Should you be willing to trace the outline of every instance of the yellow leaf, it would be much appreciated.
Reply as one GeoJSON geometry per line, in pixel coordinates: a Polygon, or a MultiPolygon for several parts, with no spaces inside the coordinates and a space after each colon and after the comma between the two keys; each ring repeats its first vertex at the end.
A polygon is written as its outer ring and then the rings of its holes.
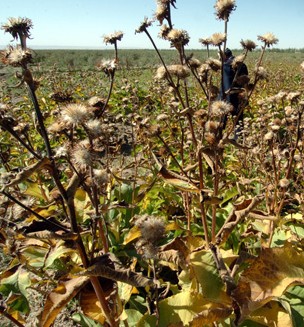
{"type": "Polygon", "coordinates": [[[83,287],[88,281],[89,277],[83,276],[68,280],[64,282],[60,282],[57,288],[50,292],[46,300],[41,317],[40,322],[40,327],[47,327],[51,326],[59,313],[69,302],[83,287]]]}
{"type": "Polygon", "coordinates": [[[241,307],[243,315],[248,315],[272,300],[282,296],[288,287],[295,284],[302,285],[304,284],[304,253],[299,251],[290,244],[287,243],[283,248],[274,248],[262,249],[259,257],[249,260],[250,266],[242,274],[237,287],[233,295],[241,307]]]}
{"type": "Polygon", "coordinates": [[[105,316],[104,315],[98,299],[94,291],[92,290],[85,290],[81,292],[80,303],[81,308],[84,314],[90,318],[95,320],[101,323],[102,324],[104,324],[105,320],[105,316]]]}

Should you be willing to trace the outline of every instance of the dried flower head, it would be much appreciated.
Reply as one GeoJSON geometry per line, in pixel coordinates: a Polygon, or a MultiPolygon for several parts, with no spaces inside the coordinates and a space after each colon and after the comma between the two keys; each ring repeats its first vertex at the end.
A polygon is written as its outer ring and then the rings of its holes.
{"type": "Polygon", "coordinates": [[[259,40],[265,43],[266,46],[270,47],[270,46],[278,43],[278,39],[274,36],[275,35],[271,33],[267,33],[263,35],[259,35],[258,37],[258,41],[259,40]]]}
{"type": "Polygon", "coordinates": [[[171,31],[170,27],[169,27],[165,24],[163,24],[160,29],[159,36],[159,37],[163,39],[167,39],[167,37],[170,31],[171,31]]]}
{"type": "Polygon", "coordinates": [[[135,34],[137,33],[141,33],[147,30],[148,27],[152,25],[153,21],[154,20],[149,20],[146,16],[143,21],[139,27],[135,30],[135,34]]]}
{"type": "Polygon", "coordinates": [[[87,106],[83,104],[69,104],[64,107],[64,108],[62,112],[63,120],[67,122],[75,125],[78,124],[82,124],[90,118],[89,110],[87,106]]]}
{"type": "Polygon", "coordinates": [[[221,45],[225,42],[226,38],[226,34],[224,33],[214,33],[210,38],[211,44],[215,46],[219,46],[221,45]]]}
{"type": "Polygon", "coordinates": [[[95,152],[90,149],[89,146],[84,145],[86,144],[81,143],[71,152],[71,156],[76,165],[79,165],[79,167],[84,168],[86,168],[92,166],[96,158],[96,156],[95,152]]]}
{"type": "Polygon", "coordinates": [[[22,17],[14,18],[12,17],[8,19],[7,23],[3,24],[1,28],[2,29],[6,32],[10,33],[13,37],[13,38],[17,40],[19,36],[20,39],[24,38],[22,37],[30,38],[30,30],[33,26],[32,22],[30,19],[26,18],[20,18],[22,17]]]}
{"type": "Polygon", "coordinates": [[[145,240],[152,243],[155,243],[163,238],[165,234],[165,226],[164,221],[162,218],[145,214],[141,216],[137,217],[135,224],[139,229],[141,233],[141,237],[145,240]]]}
{"type": "Polygon", "coordinates": [[[217,71],[220,70],[222,65],[220,60],[212,58],[209,58],[206,62],[213,71],[217,71]]]}
{"type": "Polygon", "coordinates": [[[94,181],[98,184],[104,184],[108,183],[110,178],[109,179],[109,174],[107,170],[105,169],[93,169],[94,179],[94,181]]]}
{"type": "Polygon", "coordinates": [[[258,79],[261,80],[266,79],[267,81],[268,75],[268,74],[265,68],[261,66],[260,66],[256,68],[255,71],[258,79]]]}
{"type": "Polygon", "coordinates": [[[211,38],[200,38],[199,41],[202,45],[207,46],[211,45],[212,43],[211,38]]]}
{"type": "Polygon", "coordinates": [[[241,66],[242,66],[243,63],[245,59],[245,55],[243,54],[241,54],[237,56],[233,59],[232,63],[232,67],[235,69],[236,69],[241,66]]]}
{"type": "Polygon", "coordinates": [[[108,60],[102,61],[98,67],[100,69],[108,76],[113,76],[114,72],[115,73],[117,66],[117,62],[114,58],[114,60],[108,60]]]}
{"type": "Polygon", "coordinates": [[[168,39],[171,43],[171,46],[176,48],[179,49],[182,47],[180,46],[184,46],[188,44],[190,39],[189,34],[184,30],[175,29],[171,29],[167,36],[167,41],[168,39]]]}
{"type": "Polygon", "coordinates": [[[164,19],[166,19],[167,15],[168,15],[168,11],[167,6],[166,4],[160,1],[158,1],[157,6],[155,13],[155,15],[156,21],[157,19],[162,26],[164,19]]]}
{"type": "Polygon", "coordinates": [[[7,49],[1,52],[1,58],[3,63],[9,65],[16,67],[26,67],[26,65],[32,61],[32,52],[28,49],[24,50],[19,46],[15,47],[9,46],[7,49]]]}
{"type": "Polygon", "coordinates": [[[104,43],[106,44],[110,43],[108,44],[115,44],[118,42],[116,41],[121,41],[121,38],[122,40],[124,34],[123,33],[122,31],[118,31],[108,35],[105,35],[103,38],[104,43]]]}
{"type": "Polygon", "coordinates": [[[196,69],[197,69],[201,66],[201,62],[198,59],[194,58],[189,58],[187,62],[190,67],[196,69]]]}
{"type": "Polygon", "coordinates": [[[303,61],[300,66],[300,68],[304,73],[304,61],[303,61]]]}
{"type": "Polygon", "coordinates": [[[90,136],[95,137],[96,137],[100,136],[103,132],[102,127],[101,129],[102,124],[101,124],[100,120],[96,119],[91,119],[86,122],[86,127],[90,136]]]}
{"type": "Polygon", "coordinates": [[[253,41],[246,39],[248,40],[241,40],[241,42],[240,42],[243,48],[244,49],[250,51],[254,50],[256,47],[255,41],[254,43],[253,41]]]}
{"type": "Polygon", "coordinates": [[[190,71],[188,67],[184,65],[168,65],[166,71],[165,67],[162,66],[158,68],[156,73],[155,78],[160,80],[162,79],[166,79],[169,71],[171,76],[175,76],[181,79],[185,79],[186,78],[190,75],[190,71]]]}
{"type": "Polygon", "coordinates": [[[224,20],[228,20],[230,15],[232,11],[236,9],[235,0],[217,0],[217,1],[214,7],[216,11],[216,15],[218,19],[224,20]]]}
{"type": "Polygon", "coordinates": [[[289,186],[290,182],[288,179],[284,178],[282,178],[279,182],[279,186],[282,188],[287,188],[289,186]]]}
{"type": "Polygon", "coordinates": [[[201,64],[200,66],[197,70],[198,75],[201,81],[203,82],[207,82],[208,72],[209,72],[211,68],[208,64],[204,63],[206,64],[201,64]]]}
{"type": "Polygon", "coordinates": [[[216,117],[221,117],[228,114],[229,113],[233,110],[233,106],[230,103],[220,100],[216,101],[214,101],[211,105],[211,116],[216,117]]]}

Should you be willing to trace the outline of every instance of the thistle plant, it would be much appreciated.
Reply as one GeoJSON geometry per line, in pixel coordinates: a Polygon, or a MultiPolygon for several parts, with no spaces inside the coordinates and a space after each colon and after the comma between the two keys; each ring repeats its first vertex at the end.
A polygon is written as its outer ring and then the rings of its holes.
{"type": "MultiPolygon", "coordinates": [[[[266,50],[279,42],[271,32],[258,36],[257,42],[246,39],[240,41],[242,51],[231,61],[234,73],[233,87],[223,94],[223,54],[230,39],[229,22],[236,7],[236,1],[216,0],[214,6],[216,18],[223,22],[223,30],[198,41],[208,49],[192,55],[187,49],[191,33],[174,24],[174,13],[178,7],[175,0],[157,0],[153,19],[145,18],[136,31],[146,35],[159,59],[159,68],[151,67],[153,78],[142,85],[126,72],[121,76],[118,46],[124,35],[120,31],[103,37],[103,41],[114,48],[113,59],[101,61],[94,72],[83,73],[80,78],[87,80],[92,75],[94,80],[86,90],[88,95],[72,89],[72,77],[62,74],[69,81],[57,83],[56,76],[52,76],[50,85],[61,85],[51,95],[44,89],[50,73],[44,71],[41,78],[32,66],[35,56],[27,46],[33,24],[28,18],[10,19],[2,28],[21,44],[9,47],[1,53],[2,62],[15,70],[19,88],[26,87],[29,97],[13,106],[9,101],[0,107],[1,144],[0,149],[1,170],[0,219],[1,250],[8,258],[1,274],[0,291],[2,298],[0,313],[19,326],[31,323],[33,291],[41,294],[41,312],[36,318],[41,326],[52,326],[62,308],[74,306],[72,318],[81,324],[111,326],[172,326],[243,326],[254,323],[271,325],[281,317],[289,323],[304,317],[295,304],[302,291],[303,279],[303,232],[301,224],[303,205],[303,89],[278,89],[271,70],[264,61],[266,50]],[[238,139],[231,138],[238,119],[233,113],[234,107],[228,100],[231,92],[239,92],[239,114],[244,113],[244,125],[238,139]],[[175,54],[175,60],[167,60],[157,45],[157,36],[166,41],[175,54]],[[249,61],[250,76],[240,74],[241,66],[249,61]],[[151,35],[150,26],[156,22],[160,24],[158,36],[151,35]],[[212,47],[221,54],[217,59],[210,56],[212,47]]],[[[298,86],[304,80],[298,75],[298,86]]]]}

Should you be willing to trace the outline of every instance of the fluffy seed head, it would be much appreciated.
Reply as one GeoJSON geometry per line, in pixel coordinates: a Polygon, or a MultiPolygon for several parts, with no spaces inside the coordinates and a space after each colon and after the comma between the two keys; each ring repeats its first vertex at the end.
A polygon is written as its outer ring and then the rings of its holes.
{"type": "Polygon", "coordinates": [[[253,41],[246,39],[248,40],[241,40],[241,42],[240,42],[243,48],[244,49],[250,51],[254,50],[256,47],[255,41],[254,43],[253,41]]]}
{"type": "Polygon", "coordinates": [[[108,44],[115,44],[118,42],[116,41],[121,41],[121,38],[122,40],[124,34],[123,33],[122,31],[118,31],[108,35],[105,35],[103,38],[104,43],[106,44],[110,43],[108,44]]]}
{"type": "Polygon", "coordinates": [[[171,43],[171,47],[176,47],[178,49],[182,46],[187,45],[189,42],[190,38],[187,32],[188,31],[176,29],[171,29],[167,36],[167,41],[168,39],[171,43]]]}
{"type": "Polygon", "coordinates": [[[235,0],[217,0],[217,1],[214,7],[216,11],[216,15],[218,19],[224,20],[228,20],[229,17],[232,11],[236,9],[235,0]]]}
{"type": "Polygon", "coordinates": [[[224,33],[216,33],[212,34],[212,35],[210,39],[211,40],[211,44],[215,46],[219,46],[223,44],[225,42],[226,38],[226,34],[224,33]]]}
{"type": "Polygon", "coordinates": [[[91,136],[96,137],[100,136],[102,133],[102,126],[101,122],[97,119],[92,119],[88,121],[87,120],[86,125],[87,129],[91,136]]]}
{"type": "Polygon", "coordinates": [[[1,59],[4,64],[13,66],[14,67],[24,67],[29,63],[32,61],[32,52],[28,49],[24,50],[19,46],[15,47],[9,46],[7,49],[1,52],[1,59]]]}
{"type": "Polygon", "coordinates": [[[63,120],[67,122],[75,125],[84,123],[89,117],[89,111],[88,107],[82,104],[68,104],[63,110],[62,112],[63,120]]]}
{"type": "Polygon", "coordinates": [[[214,101],[211,106],[211,115],[214,117],[221,117],[228,114],[229,113],[233,110],[233,106],[229,103],[224,101],[218,100],[220,101],[214,101]]]}
{"type": "Polygon", "coordinates": [[[141,237],[145,240],[152,243],[155,243],[161,239],[162,239],[165,234],[165,225],[163,219],[158,217],[146,215],[142,215],[144,216],[140,216],[136,221],[135,224],[139,229],[141,233],[141,237]]]}
{"type": "Polygon", "coordinates": [[[181,79],[185,79],[186,78],[190,75],[190,71],[188,67],[183,65],[168,65],[166,70],[163,66],[162,66],[158,68],[156,73],[155,78],[160,80],[168,77],[167,75],[167,70],[168,70],[171,76],[175,76],[181,79]]]}
{"type": "Polygon", "coordinates": [[[270,46],[278,43],[278,39],[275,36],[275,35],[269,32],[270,33],[263,34],[265,35],[260,35],[258,36],[258,40],[262,41],[263,42],[264,42],[267,47],[271,47],[270,46]]]}

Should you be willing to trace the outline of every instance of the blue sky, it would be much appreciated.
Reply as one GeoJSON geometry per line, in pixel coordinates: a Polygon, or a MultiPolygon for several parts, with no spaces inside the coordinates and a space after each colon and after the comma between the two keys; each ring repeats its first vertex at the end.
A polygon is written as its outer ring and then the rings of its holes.
{"type": "MultiPolygon", "coordinates": [[[[5,23],[8,17],[26,17],[32,19],[34,26],[32,33],[33,39],[27,44],[31,47],[55,47],[70,47],[99,48],[104,47],[102,36],[117,31],[123,31],[125,35],[120,43],[120,48],[150,48],[151,46],[144,34],[134,34],[135,30],[146,16],[151,18],[156,7],[156,0],[10,0],[2,2],[0,14],[0,24],[5,23]]],[[[237,8],[231,15],[228,30],[228,47],[233,48],[240,48],[240,39],[250,39],[257,42],[257,36],[271,31],[279,39],[278,48],[304,48],[304,0],[236,0],[237,8]]],[[[178,9],[173,11],[173,22],[176,28],[187,30],[191,38],[188,48],[202,48],[197,39],[207,37],[216,32],[223,32],[223,23],[215,19],[214,8],[215,0],[176,0],[176,5],[178,9]]],[[[159,47],[165,49],[169,45],[157,37],[159,27],[156,22],[150,31],[159,47]]],[[[0,30],[0,45],[5,46],[11,42],[11,36],[0,30]]]]}

